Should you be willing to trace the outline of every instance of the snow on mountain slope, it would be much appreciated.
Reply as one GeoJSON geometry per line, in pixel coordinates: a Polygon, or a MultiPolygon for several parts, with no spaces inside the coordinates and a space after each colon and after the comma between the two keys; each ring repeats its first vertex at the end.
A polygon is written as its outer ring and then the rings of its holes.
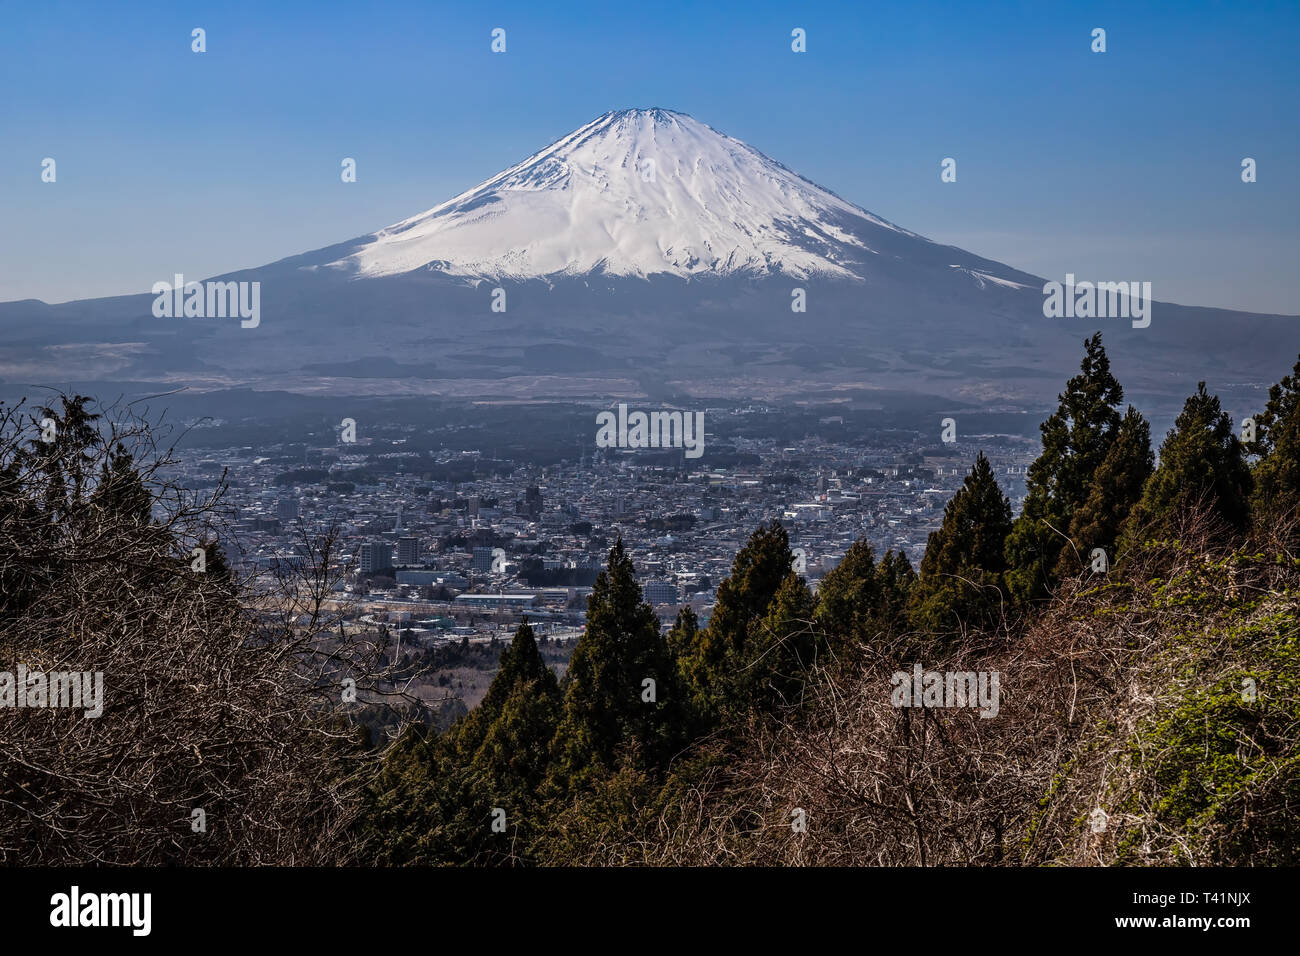
{"type": "Polygon", "coordinates": [[[661,274],[684,276],[784,273],[796,277],[820,275],[860,279],[864,262],[880,252],[873,239],[915,241],[937,249],[931,242],[868,213],[798,175],[749,146],[686,115],[661,108],[608,112],[520,163],[442,205],[362,238],[358,251],[324,266],[361,277],[391,276],[426,268],[455,276],[517,279],[594,273],[639,277],[661,274]]]}

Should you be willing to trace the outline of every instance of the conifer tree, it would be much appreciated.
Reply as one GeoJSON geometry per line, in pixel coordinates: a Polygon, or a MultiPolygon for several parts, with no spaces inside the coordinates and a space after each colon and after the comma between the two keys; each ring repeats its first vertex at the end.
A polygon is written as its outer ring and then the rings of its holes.
{"type": "Polygon", "coordinates": [[[737,675],[737,694],[729,701],[734,716],[798,702],[808,673],[824,655],[825,640],[814,624],[815,601],[803,578],[791,571],[782,582],[763,616],[753,621],[741,657],[747,663],[737,675]]]}
{"type": "Polygon", "coordinates": [[[681,746],[686,717],[684,696],[677,680],[677,669],[652,608],[645,601],[620,537],[611,550],[607,568],[598,575],[588,602],[586,631],[575,647],[566,676],[562,715],[553,746],[555,765],[552,779],[561,789],[580,788],[626,764],[639,769],[662,769],[681,746]]]}
{"type": "Polygon", "coordinates": [[[1116,548],[1123,523],[1142,495],[1143,489],[1154,468],[1154,456],[1151,448],[1149,423],[1133,406],[1129,406],[1107,455],[1093,477],[1087,499],[1075,513],[1070,524],[1070,538],[1075,547],[1062,550],[1056,572],[1058,577],[1074,574],[1089,563],[1093,549],[1100,547],[1111,561],[1116,557],[1116,548]]]}
{"type": "Polygon", "coordinates": [[[1247,451],[1259,458],[1253,470],[1254,486],[1251,502],[1255,524],[1279,527],[1300,517],[1300,359],[1292,372],[1270,388],[1269,398],[1263,412],[1255,416],[1256,439],[1246,446],[1247,451]]]}
{"type": "Polygon", "coordinates": [[[510,646],[501,652],[499,663],[499,668],[488,691],[478,709],[495,717],[500,713],[506,700],[520,683],[536,684],[538,692],[548,696],[558,696],[558,683],[554,673],[546,663],[538,647],[534,631],[525,619],[517,630],[510,646]]]}
{"type": "Polygon", "coordinates": [[[824,577],[819,587],[816,620],[826,634],[831,650],[838,656],[854,646],[868,643],[883,633],[897,630],[904,622],[910,588],[916,574],[904,554],[889,551],[876,563],[873,549],[865,539],[859,539],[847,551],[842,561],[824,577]]]}
{"type": "Polygon", "coordinates": [[[698,636],[699,629],[698,618],[692,606],[686,605],[679,609],[675,622],[669,633],[667,638],[670,651],[675,659],[679,661],[692,651],[698,636]]]}
{"type": "Polygon", "coordinates": [[[1167,538],[1174,534],[1178,518],[1193,507],[1204,508],[1234,530],[1244,530],[1249,520],[1249,499],[1252,484],[1250,471],[1244,459],[1244,448],[1234,432],[1230,418],[1221,408],[1218,397],[1207,393],[1204,382],[1199,382],[1196,393],[1189,397],[1161,447],[1158,466],[1146,482],[1141,499],[1131,513],[1124,529],[1121,550],[1126,552],[1144,540],[1167,538]]]}
{"type": "Polygon", "coordinates": [[[886,626],[896,629],[906,626],[911,591],[917,579],[917,573],[906,555],[901,551],[888,550],[878,565],[878,574],[881,584],[881,614],[886,626]]]}
{"type": "Polygon", "coordinates": [[[947,504],[940,529],[931,533],[921,565],[919,578],[912,590],[911,618],[914,626],[937,634],[970,628],[996,625],[1002,609],[1006,564],[1003,545],[1011,527],[1010,504],[997,483],[992,467],[981,452],[962,486],[947,504]]]}
{"type": "Polygon", "coordinates": [[[147,525],[151,518],[153,498],[146,488],[130,453],[118,441],[107,461],[103,463],[99,479],[91,498],[92,505],[138,525],[147,525]]]}
{"type": "Polygon", "coordinates": [[[525,863],[529,844],[542,823],[537,792],[547,774],[550,748],[559,719],[560,694],[556,677],[541,656],[531,626],[525,621],[520,625],[509,648],[502,652],[499,669],[482,703],[439,737],[414,731],[388,751],[376,786],[372,815],[381,825],[372,837],[380,860],[392,863],[525,863]],[[493,830],[493,810],[504,811],[505,832],[493,830]]]}
{"type": "Polygon", "coordinates": [[[744,709],[744,673],[751,664],[749,643],[752,623],[762,618],[791,570],[793,559],[785,530],[777,520],[756,529],[734,560],[731,575],[719,585],[717,600],[708,626],[699,632],[694,647],[679,660],[680,669],[689,684],[694,706],[706,722],[715,723],[728,714],[744,709]]]}
{"type": "Polygon", "coordinates": [[[1025,602],[1045,596],[1055,579],[1063,548],[1068,546],[1068,532],[1075,513],[1087,501],[1092,477],[1108,454],[1121,420],[1118,408],[1123,400],[1123,390],[1111,372],[1099,331],[1086,341],[1081,373],[1071,378],[1060,396],[1058,409],[1041,425],[1042,453],[1029,468],[1025,504],[1006,543],[1007,583],[1016,601],[1025,602]]]}
{"type": "Polygon", "coordinates": [[[71,512],[82,505],[84,491],[90,487],[92,476],[93,449],[96,439],[96,423],[102,418],[99,414],[90,412],[87,406],[92,400],[85,395],[69,396],[60,396],[61,412],[48,406],[40,408],[36,422],[40,434],[30,442],[20,460],[44,474],[45,482],[45,512],[54,518],[61,521],[71,517],[71,512]],[[45,441],[45,422],[51,423],[54,430],[52,441],[45,441]]]}

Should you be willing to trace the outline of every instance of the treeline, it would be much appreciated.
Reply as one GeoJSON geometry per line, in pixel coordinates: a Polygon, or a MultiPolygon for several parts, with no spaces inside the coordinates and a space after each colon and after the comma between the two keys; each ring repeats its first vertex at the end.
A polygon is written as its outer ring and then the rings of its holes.
{"type": "MultiPolygon", "coordinates": [[[[1096,679],[1080,700],[1081,678],[1060,676],[1074,651],[1060,651],[1042,628],[1109,611],[1132,614],[1138,592],[1122,583],[1140,577],[1143,600],[1153,600],[1154,574],[1167,573],[1204,605],[1210,596],[1182,562],[1188,549],[1222,558],[1261,530],[1277,548],[1265,562],[1286,573],[1300,504],[1300,366],[1271,390],[1265,409],[1244,426],[1245,442],[1202,382],[1162,444],[1157,467],[1145,418],[1124,399],[1097,334],[1042,429],[1043,451],[1030,470],[1025,511],[1016,519],[981,453],[929,541],[918,573],[901,554],[876,555],[865,541],[857,542],[814,594],[796,573],[785,530],[776,522],[757,528],[722,583],[707,627],[687,608],[662,636],[621,541],[615,544],[589,601],[587,627],[562,683],[544,665],[530,627],[521,626],[482,705],[442,735],[413,729],[387,753],[361,827],[367,855],[388,864],[473,863],[800,862],[813,846],[853,846],[843,827],[875,833],[862,858],[827,857],[837,863],[1046,862],[1024,849],[1047,832],[1041,808],[1082,763],[1067,743],[1081,740],[1133,660],[1123,638],[1088,644],[1079,661],[1096,679]],[[1000,722],[890,708],[888,673],[927,660],[968,669],[1002,662],[1011,699],[1000,722]],[[825,811],[839,835],[825,845],[790,824],[799,787],[869,770],[880,773],[875,794],[848,790],[825,811]],[[846,733],[871,729],[857,769],[846,733]],[[791,759],[802,771],[772,785],[791,759]],[[1060,696],[1065,681],[1073,680],[1074,700],[1060,696]],[[980,747],[993,748],[997,756],[976,760],[980,747]]],[[[1195,775],[1198,758],[1188,744],[1181,773],[1195,775]]],[[[1271,786],[1300,787],[1292,768],[1271,786]]],[[[1227,733],[1240,713],[1210,732],[1227,733]]],[[[1268,578],[1274,596],[1288,588],[1268,578]]]]}
{"type": "Polygon", "coordinates": [[[104,712],[7,705],[16,687],[0,677],[0,861],[51,864],[364,863],[399,864],[1272,864],[1297,862],[1300,779],[1300,365],[1271,389],[1265,407],[1237,428],[1201,383],[1154,456],[1147,422],[1125,402],[1097,335],[1048,420],[1021,516],[1015,517],[981,454],[930,539],[919,567],[859,540],[814,593],[797,573],[783,527],[761,525],[737,555],[705,626],[686,608],[666,635],[644,599],[622,541],[614,543],[588,603],[587,628],[561,681],[546,664],[530,627],[520,626],[481,705],[448,726],[416,715],[378,646],[350,635],[329,615],[337,544],[331,535],[307,543],[308,567],[263,592],[231,573],[218,547],[222,486],[200,496],[163,479],[172,458],[156,424],[98,412],[80,395],[40,408],[0,408],[0,672],[102,671],[104,712]],[[937,671],[1000,672],[1002,700],[995,719],[966,708],[893,707],[890,675],[918,664],[937,671]],[[376,714],[408,715],[414,725],[392,743],[377,738],[376,714]]]}

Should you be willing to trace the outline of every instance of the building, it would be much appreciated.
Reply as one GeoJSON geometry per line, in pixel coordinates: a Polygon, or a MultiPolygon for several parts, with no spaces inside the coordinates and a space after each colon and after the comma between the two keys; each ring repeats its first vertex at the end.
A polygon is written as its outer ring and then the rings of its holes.
{"type": "Polygon", "coordinates": [[[431,586],[438,583],[439,578],[443,577],[445,573],[434,570],[397,570],[395,577],[398,584],[425,586],[431,586]]]}
{"type": "Polygon", "coordinates": [[[412,535],[398,538],[397,547],[397,565],[411,565],[420,563],[420,540],[412,535]]]}
{"type": "Polygon", "coordinates": [[[393,550],[391,545],[380,542],[371,542],[360,545],[359,555],[360,571],[364,574],[370,574],[393,570],[393,550]]]}
{"type": "Polygon", "coordinates": [[[527,608],[535,606],[538,600],[538,594],[533,592],[506,592],[497,594],[460,594],[454,600],[455,605],[463,607],[472,607],[491,610],[501,608],[527,608]]]}
{"type": "Polygon", "coordinates": [[[677,585],[671,581],[661,580],[651,580],[644,585],[643,590],[645,600],[652,605],[671,604],[677,604],[679,600],[679,593],[677,585]]]}
{"type": "Polygon", "coordinates": [[[527,516],[535,520],[540,517],[543,510],[543,497],[537,485],[527,486],[524,504],[524,509],[527,516]]]}
{"type": "Polygon", "coordinates": [[[299,502],[297,498],[291,497],[286,497],[278,499],[277,508],[277,516],[282,525],[288,525],[299,517],[299,502]]]}
{"type": "Polygon", "coordinates": [[[484,547],[475,547],[473,550],[473,570],[479,572],[491,572],[493,569],[493,558],[495,549],[484,547]]]}

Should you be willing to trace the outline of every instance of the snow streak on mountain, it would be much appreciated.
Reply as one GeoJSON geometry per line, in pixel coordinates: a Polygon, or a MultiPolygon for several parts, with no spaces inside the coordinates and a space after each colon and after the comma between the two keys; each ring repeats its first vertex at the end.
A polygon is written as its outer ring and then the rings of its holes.
{"type": "Polygon", "coordinates": [[[325,266],[363,277],[391,276],[426,268],[454,276],[516,279],[596,273],[635,277],[666,274],[680,277],[783,274],[801,278],[815,275],[859,279],[868,260],[880,252],[877,239],[906,237],[936,249],[928,240],[888,223],[807,180],[749,146],[681,113],[658,108],[609,112],[460,196],[362,239],[360,250],[325,266]]]}

